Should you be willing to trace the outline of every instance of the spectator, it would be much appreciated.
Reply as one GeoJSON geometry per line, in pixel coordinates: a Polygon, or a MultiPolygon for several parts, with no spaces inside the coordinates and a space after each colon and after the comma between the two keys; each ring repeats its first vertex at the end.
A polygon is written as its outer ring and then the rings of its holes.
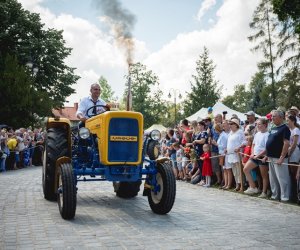
{"type": "MultiPolygon", "coordinates": [[[[206,127],[206,125],[204,121],[200,121],[202,122],[198,122],[198,126],[199,132],[196,136],[194,141],[193,142],[194,147],[197,157],[198,169],[200,173],[201,174],[197,177],[200,179],[196,179],[193,183],[194,184],[201,180],[202,166],[202,160],[200,160],[200,157],[203,153],[203,145],[208,143],[208,135],[205,129],[206,127]]],[[[204,180],[202,183],[204,184],[204,180]]]]}
{"type": "Polygon", "coordinates": [[[5,172],[6,170],[6,159],[9,154],[9,150],[6,143],[6,138],[5,136],[1,136],[0,141],[0,171],[5,172]]]}
{"type": "Polygon", "coordinates": [[[231,132],[229,133],[226,152],[227,152],[228,166],[228,167],[232,169],[232,172],[235,179],[236,186],[235,191],[239,191],[241,187],[240,182],[241,184],[241,180],[240,176],[241,172],[240,167],[240,158],[238,154],[245,140],[244,134],[240,129],[239,119],[231,119],[229,124],[231,129],[231,132]]]}
{"type": "Polygon", "coordinates": [[[222,181],[221,169],[220,168],[219,162],[219,158],[217,157],[219,153],[218,144],[217,142],[220,135],[222,131],[222,127],[221,123],[215,123],[213,128],[212,131],[211,150],[211,156],[213,157],[211,160],[213,172],[216,175],[217,179],[217,185],[221,185],[222,181]]]}
{"type": "Polygon", "coordinates": [[[176,141],[176,139],[174,137],[174,131],[173,129],[169,129],[167,133],[170,139],[167,143],[168,156],[169,156],[172,163],[173,172],[176,179],[178,179],[178,171],[176,159],[176,151],[173,146],[173,142],[174,144],[176,141]]]}
{"type": "Polygon", "coordinates": [[[290,145],[288,150],[289,162],[290,164],[294,164],[289,166],[289,171],[291,178],[291,197],[290,197],[292,201],[296,201],[297,199],[297,185],[296,181],[297,167],[296,167],[292,165],[298,165],[300,160],[300,152],[299,148],[300,140],[300,131],[298,123],[297,125],[297,120],[295,116],[291,115],[289,115],[286,120],[291,133],[290,140],[290,145]]]}
{"type": "Polygon", "coordinates": [[[184,179],[183,164],[184,151],[183,150],[180,146],[179,142],[175,142],[174,144],[173,142],[173,146],[176,151],[176,159],[178,171],[178,179],[182,180],[184,179]]]}
{"type": "Polygon", "coordinates": [[[210,156],[211,158],[210,149],[210,148],[208,144],[204,144],[203,147],[203,153],[200,157],[201,160],[203,161],[202,176],[205,176],[205,185],[204,183],[203,187],[210,187],[211,183],[212,170],[212,166],[210,156]]]}
{"type": "Polygon", "coordinates": [[[258,167],[259,167],[262,178],[263,184],[262,194],[261,192],[260,198],[267,198],[267,189],[269,184],[268,171],[268,164],[264,161],[266,161],[265,154],[266,156],[266,143],[268,139],[269,133],[267,132],[268,122],[266,119],[260,118],[257,122],[258,131],[255,135],[252,147],[252,152],[250,156],[250,160],[245,164],[244,172],[249,184],[249,188],[243,193],[251,195],[259,193],[259,191],[255,185],[250,171],[258,167]]]}
{"type": "Polygon", "coordinates": [[[214,118],[213,111],[213,108],[212,107],[208,107],[207,112],[208,112],[207,117],[211,119],[211,122],[214,118]]]}
{"type": "Polygon", "coordinates": [[[272,119],[274,126],[271,130],[266,145],[267,155],[269,162],[269,175],[270,183],[272,194],[271,199],[278,200],[285,202],[290,199],[290,179],[288,167],[287,165],[288,161],[288,152],[290,136],[290,131],[286,124],[284,124],[284,113],[279,110],[272,110],[272,119]]]}
{"type": "Polygon", "coordinates": [[[289,113],[294,116],[296,117],[298,125],[299,123],[300,125],[299,110],[296,106],[292,106],[289,110],[289,113]]]}
{"type": "Polygon", "coordinates": [[[253,135],[257,132],[253,129],[256,127],[255,117],[255,113],[253,111],[249,111],[246,113],[245,114],[247,117],[248,124],[245,127],[245,132],[249,134],[249,135],[253,135]]]}
{"type": "Polygon", "coordinates": [[[9,156],[7,159],[7,169],[11,170],[12,169],[17,169],[15,163],[16,165],[16,157],[15,150],[17,146],[17,141],[16,136],[10,133],[9,132],[8,137],[7,145],[10,151],[9,156]]]}
{"type": "Polygon", "coordinates": [[[224,186],[220,187],[224,189],[228,187],[229,181],[232,182],[232,173],[230,168],[227,172],[227,168],[225,166],[225,151],[227,147],[227,143],[228,137],[230,131],[229,124],[227,120],[224,120],[222,124],[222,128],[223,130],[220,135],[217,141],[217,142],[219,153],[221,156],[219,158],[219,163],[220,167],[224,170],[223,175],[224,186]],[[228,174],[229,170],[231,172],[230,175],[228,174]],[[228,179],[231,177],[231,180],[228,179]]]}
{"type": "Polygon", "coordinates": [[[179,125],[178,130],[181,136],[181,141],[180,141],[182,145],[185,145],[187,140],[186,136],[187,136],[186,134],[192,129],[189,127],[188,120],[185,119],[180,122],[180,127],[179,125]]]}

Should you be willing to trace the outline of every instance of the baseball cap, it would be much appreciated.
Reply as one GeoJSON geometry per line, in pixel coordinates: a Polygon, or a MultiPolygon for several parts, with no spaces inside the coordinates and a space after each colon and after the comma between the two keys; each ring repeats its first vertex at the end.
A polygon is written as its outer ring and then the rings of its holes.
{"type": "Polygon", "coordinates": [[[299,112],[299,110],[296,106],[292,106],[289,110],[294,110],[298,112],[299,112]]]}
{"type": "Polygon", "coordinates": [[[248,111],[248,112],[244,114],[247,116],[255,116],[255,115],[254,111],[248,111]]]}
{"type": "Polygon", "coordinates": [[[213,109],[212,107],[208,107],[208,111],[210,112],[214,110],[213,109]]]}

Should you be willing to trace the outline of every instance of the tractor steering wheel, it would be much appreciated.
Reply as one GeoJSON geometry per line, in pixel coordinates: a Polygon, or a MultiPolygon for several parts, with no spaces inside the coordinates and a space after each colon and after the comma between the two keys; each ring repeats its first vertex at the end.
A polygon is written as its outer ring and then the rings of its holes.
{"type": "Polygon", "coordinates": [[[88,109],[87,108],[86,115],[86,116],[90,118],[99,114],[103,113],[107,111],[110,111],[110,108],[108,106],[104,105],[95,105],[91,107],[88,109]],[[95,114],[94,114],[90,111],[94,109],[94,106],[97,110],[97,107],[101,107],[105,109],[103,112],[102,109],[99,113],[95,114]]]}

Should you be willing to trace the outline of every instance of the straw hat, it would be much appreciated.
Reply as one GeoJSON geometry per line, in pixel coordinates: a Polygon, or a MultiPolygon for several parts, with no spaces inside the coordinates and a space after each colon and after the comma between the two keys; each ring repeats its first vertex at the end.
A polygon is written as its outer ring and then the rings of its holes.
{"type": "Polygon", "coordinates": [[[238,119],[234,118],[230,120],[230,123],[234,123],[235,124],[239,127],[240,127],[240,123],[238,119]]]}

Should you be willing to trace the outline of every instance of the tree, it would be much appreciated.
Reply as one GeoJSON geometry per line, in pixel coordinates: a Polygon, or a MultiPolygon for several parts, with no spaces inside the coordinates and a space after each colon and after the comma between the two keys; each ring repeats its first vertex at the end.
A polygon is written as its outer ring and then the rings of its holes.
{"type": "Polygon", "coordinates": [[[251,99],[250,93],[246,90],[246,85],[244,84],[239,84],[234,87],[234,91],[233,95],[226,96],[222,101],[223,103],[224,104],[232,109],[236,110],[243,113],[249,111],[249,103],[251,99]]]}
{"type": "MultiPolygon", "coordinates": [[[[161,98],[163,93],[159,90],[158,85],[158,78],[151,70],[147,70],[145,65],[140,63],[136,63],[131,65],[129,71],[129,75],[126,77],[128,81],[130,76],[131,80],[132,104],[133,111],[140,112],[144,115],[144,127],[146,128],[150,126],[154,123],[160,123],[160,114],[165,112],[165,106],[161,98]],[[157,86],[157,90],[153,94],[151,91],[151,87],[154,87],[157,86]]],[[[128,82],[127,85],[127,89],[124,94],[124,98],[125,100],[128,92],[128,82]]]]}
{"type": "Polygon", "coordinates": [[[272,107],[275,108],[276,104],[275,68],[274,64],[276,57],[275,58],[276,53],[275,48],[274,41],[276,38],[276,30],[279,24],[276,16],[272,13],[273,9],[272,7],[271,0],[262,0],[254,12],[253,19],[249,26],[258,32],[247,38],[251,41],[258,41],[258,44],[252,50],[261,50],[264,56],[264,60],[259,63],[259,68],[266,71],[269,76],[271,80],[272,92],[272,107]]]}
{"type": "Polygon", "coordinates": [[[209,51],[205,46],[203,52],[199,57],[200,57],[196,64],[196,75],[192,75],[191,88],[191,92],[187,93],[187,97],[184,103],[184,112],[186,117],[196,112],[203,107],[213,106],[220,97],[220,88],[217,87],[218,82],[214,78],[214,73],[215,65],[214,67],[213,62],[209,57],[209,51]]]}
{"type": "Polygon", "coordinates": [[[297,69],[292,69],[284,75],[283,79],[279,82],[279,86],[278,103],[279,105],[284,107],[287,109],[292,106],[299,106],[300,98],[300,73],[297,69]]]}
{"type": "Polygon", "coordinates": [[[0,71],[0,111],[1,123],[3,123],[14,127],[20,124],[23,124],[23,126],[27,126],[31,124],[31,118],[32,116],[30,107],[34,106],[32,95],[36,94],[31,92],[35,90],[32,87],[33,83],[31,79],[26,72],[24,67],[18,65],[18,62],[16,58],[11,56],[6,56],[4,63],[4,67],[2,71],[0,71]]]}
{"type": "Polygon", "coordinates": [[[261,94],[263,90],[267,84],[265,80],[265,74],[263,71],[259,71],[253,76],[249,86],[249,95],[251,98],[249,104],[249,110],[254,110],[252,111],[257,112],[262,105],[263,100],[262,99],[261,94]]]}
{"type": "Polygon", "coordinates": [[[100,86],[101,86],[101,98],[106,101],[112,101],[114,93],[112,90],[111,86],[108,83],[106,79],[102,76],[101,76],[98,81],[100,86]]]}
{"type": "Polygon", "coordinates": [[[294,33],[298,35],[298,39],[300,40],[300,4],[299,0],[272,0],[272,3],[274,11],[278,16],[279,20],[285,23],[289,23],[289,25],[293,32],[294,33]]]}
{"type": "MultiPolygon", "coordinates": [[[[28,114],[36,114],[40,116],[45,116],[51,114],[51,109],[62,107],[66,97],[75,92],[71,86],[80,78],[74,74],[74,69],[65,64],[65,59],[71,54],[71,48],[67,48],[63,38],[62,31],[58,31],[54,29],[45,29],[38,14],[32,13],[23,9],[21,4],[14,0],[6,0],[0,2],[0,73],[10,67],[6,64],[9,60],[10,56],[16,59],[17,65],[23,66],[23,71],[27,62],[31,61],[38,70],[36,75],[29,69],[24,71],[31,79],[31,90],[34,90],[39,98],[36,100],[34,96],[30,94],[31,102],[35,104],[26,108],[34,108],[28,114]]],[[[22,103],[23,94],[17,99],[22,103]]],[[[13,89],[14,84],[6,86],[13,89]]],[[[7,103],[7,105],[18,105],[14,103],[7,103]]],[[[9,82],[18,82],[17,79],[13,80],[9,82]]],[[[33,122],[35,116],[30,117],[33,122]]],[[[20,67],[19,74],[22,71],[20,67]]],[[[20,127],[24,124],[18,124],[20,127]]],[[[6,112],[10,112],[8,109],[6,112]]]]}
{"type": "Polygon", "coordinates": [[[279,70],[290,68],[296,68],[300,69],[300,17],[299,19],[300,13],[300,2],[293,0],[285,1],[287,0],[272,0],[273,8],[274,6],[274,11],[277,15],[280,21],[281,21],[279,37],[281,38],[278,44],[278,51],[277,53],[278,57],[282,58],[285,56],[283,65],[279,66],[279,70]]]}

